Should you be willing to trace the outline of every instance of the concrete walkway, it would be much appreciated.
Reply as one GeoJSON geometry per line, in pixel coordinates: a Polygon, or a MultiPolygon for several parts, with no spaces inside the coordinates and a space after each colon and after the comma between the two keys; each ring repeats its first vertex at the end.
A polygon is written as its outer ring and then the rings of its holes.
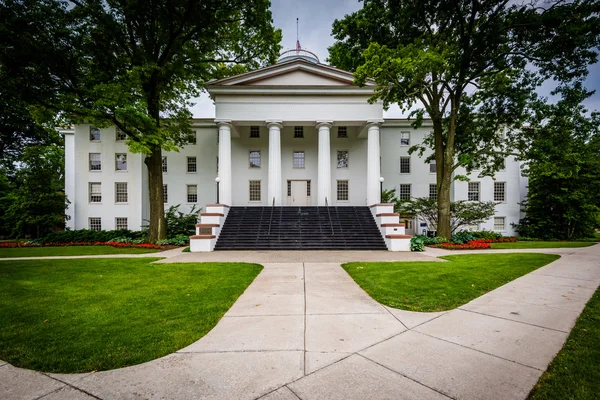
{"type": "Polygon", "coordinates": [[[118,370],[76,375],[46,374],[16,368],[6,364],[0,366],[0,399],[259,399],[272,400],[329,399],[524,399],[566,339],[579,314],[600,283],[600,244],[588,248],[567,249],[562,258],[452,311],[441,313],[415,313],[387,308],[374,301],[335,263],[266,263],[265,268],[214,329],[197,342],[169,356],[143,364],[118,370]]]}

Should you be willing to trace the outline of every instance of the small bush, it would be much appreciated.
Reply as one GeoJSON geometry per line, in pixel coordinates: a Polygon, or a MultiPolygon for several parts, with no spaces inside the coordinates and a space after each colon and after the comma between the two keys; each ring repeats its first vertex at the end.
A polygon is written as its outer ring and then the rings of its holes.
{"type": "Polygon", "coordinates": [[[158,241],[157,244],[163,245],[167,245],[184,246],[188,244],[189,244],[189,236],[185,235],[177,235],[177,236],[167,239],[158,241]]]}
{"type": "Polygon", "coordinates": [[[503,237],[502,234],[496,232],[484,230],[480,230],[482,231],[462,231],[458,233],[467,233],[471,235],[475,239],[490,239],[494,240],[503,237]]]}
{"type": "Polygon", "coordinates": [[[477,239],[474,235],[469,232],[465,231],[462,231],[452,235],[451,239],[451,243],[456,244],[463,244],[473,240],[477,239]]]}
{"type": "Polygon", "coordinates": [[[419,235],[412,237],[410,243],[410,250],[413,251],[424,251],[424,247],[425,245],[424,241],[423,236],[419,235]]]}
{"type": "Polygon", "coordinates": [[[146,233],[139,231],[132,231],[124,229],[120,230],[109,230],[105,231],[85,230],[68,230],[50,233],[39,241],[42,243],[51,243],[88,242],[105,242],[112,241],[113,238],[136,240],[146,241],[146,233]]]}
{"type": "Polygon", "coordinates": [[[423,235],[416,235],[412,238],[416,237],[420,238],[423,241],[424,245],[436,245],[442,243],[448,242],[448,240],[444,237],[440,236],[430,237],[423,235]]]}
{"type": "Polygon", "coordinates": [[[180,204],[175,206],[171,206],[165,213],[166,227],[167,238],[174,238],[180,235],[187,236],[195,235],[195,226],[198,222],[198,216],[201,209],[196,209],[195,204],[188,214],[186,214],[178,210],[180,204]]]}

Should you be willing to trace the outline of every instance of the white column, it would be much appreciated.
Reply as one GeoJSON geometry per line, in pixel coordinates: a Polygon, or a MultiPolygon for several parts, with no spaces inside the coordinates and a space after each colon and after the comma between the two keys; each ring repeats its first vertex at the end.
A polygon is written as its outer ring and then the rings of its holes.
{"type": "Polygon", "coordinates": [[[281,121],[266,121],[269,132],[269,149],[268,172],[268,192],[267,203],[270,207],[275,199],[275,206],[282,206],[282,181],[281,158],[281,132],[282,126],[281,121]]]}
{"type": "Polygon", "coordinates": [[[216,121],[219,128],[219,146],[218,150],[219,162],[219,172],[218,174],[220,179],[219,188],[219,200],[221,204],[232,205],[232,173],[231,150],[231,130],[232,126],[230,121],[216,121]]]}
{"type": "Polygon", "coordinates": [[[380,128],[379,130],[380,122],[378,121],[368,121],[367,127],[368,131],[367,166],[367,205],[370,205],[380,203],[380,185],[379,181],[380,175],[380,128]]]}
{"type": "Polygon", "coordinates": [[[330,138],[330,129],[332,125],[332,121],[317,121],[318,135],[318,188],[317,193],[318,197],[317,201],[317,205],[324,206],[326,197],[329,205],[333,203],[331,196],[331,161],[330,138]]]}

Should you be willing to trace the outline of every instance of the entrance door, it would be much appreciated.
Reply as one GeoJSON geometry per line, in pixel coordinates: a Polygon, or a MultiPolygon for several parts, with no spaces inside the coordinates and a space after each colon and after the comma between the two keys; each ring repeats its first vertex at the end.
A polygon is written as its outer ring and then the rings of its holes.
{"type": "Polygon", "coordinates": [[[307,181],[299,181],[295,180],[291,182],[291,206],[305,206],[309,205],[309,199],[307,189],[308,189],[308,185],[307,181]]]}

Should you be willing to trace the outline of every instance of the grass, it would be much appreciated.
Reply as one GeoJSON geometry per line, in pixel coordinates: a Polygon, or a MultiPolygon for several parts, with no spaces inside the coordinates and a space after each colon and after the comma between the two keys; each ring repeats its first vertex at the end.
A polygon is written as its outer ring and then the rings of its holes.
{"type": "Polygon", "coordinates": [[[373,298],[379,302],[390,307],[413,311],[441,311],[453,309],[492,290],[559,258],[557,255],[528,253],[518,254],[474,254],[445,256],[441,258],[450,262],[383,262],[377,263],[355,262],[341,265],[358,284],[373,298]]]}
{"type": "Polygon", "coordinates": [[[120,248],[109,246],[66,246],[62,247],[33,247],[11,248],[0,248],[0,258],[29,257],[58,256],[100,255],[111,254],[137,254],[152,253],[162,251],[159,249],[130,248],[120,248]]]}
{"type": "Polygon", "coordinates": [[[523,242],[491,243],[491,249],[524,249],[547,248],[571,248],[586,247],[591,246],[597,244],[596,242],[579,242],[557,241],[521,241],[523,242]]]}
{"type": "Polygon", "coordinates": [[[552,362],[547,371],[543,374],[529,396],[530,400],[570,399],[590,400],[600,398],[600,288],[591,298],[570,334],[563,348],[552,362]]]}
{"type": "Polygon", "coordinates": [[[43,371],[70,373],[112,369],[145,362],[171,353],[192,343],[208,333],[262,269],[261,265],[240,263],[150,264],[158,258],[121,259],[20,260],[0,262],[0,358],[16,366],[43,371]]]}

